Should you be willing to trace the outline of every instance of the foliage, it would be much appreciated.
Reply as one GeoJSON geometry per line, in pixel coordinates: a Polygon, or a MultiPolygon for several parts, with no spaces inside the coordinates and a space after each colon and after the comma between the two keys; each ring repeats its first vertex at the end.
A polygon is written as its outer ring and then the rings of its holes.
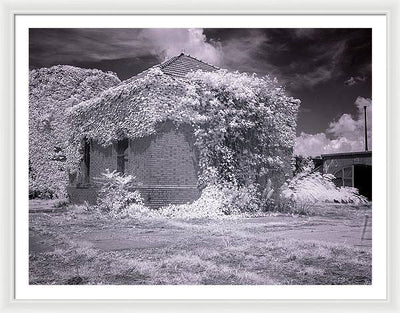
{"type": "Polygon", "coordinates": [[[100,187],[97,199],[97,208],[104,212],[114,215],[120,215],[127,207],[140,209],[143,205],[143,200],[140,194],[136,189],[137,185],[135,178],[130,175],[124,175],[114,171],[110,172],[107,168],[103,175],[96,180],[100,187]]]}
{"type": "Polygon", "coordinates": [[[99,70],[92,70],[62,65],[30,71],[29,76],[29,189],[31,197],[61,197],[65,195],[65,189],[68,182],[67,168],[71,159],[66,158],[66,150],[70,148],[70,125],[65,110],[70,107],[82,101],[89,99],[120,82],[114,73],[105,73],[99,70]]]}
{"type": "Polygon", "coordinates": [[[170,205],[159,210],[158,214],[169,217],[180,218],[217,218],[227,216],[236,216],[243,213],[254,212],[258,210],[260,202],[257,188],[255,186],[241,187],[226,182],[225,184],[213,185],[205,187],[202,191],[201,197],[197,200],[190,204],[176,205],[170,205]]]}
{"type": "Polygon", "coordinates": [[[300,173],[306,173],[304,172],[310,173],[315,167],[314,163],[311,157],[297,156],[295,156],[295,169],[294,174],[296,175],[300,173]]]}
{"type": "Polygon", "coordinates": [[[221,70],[210,73],[199,71],[190,74],[184,79],[177,79],[162,73],[160,69],[154,67],[146,75],[122,84],[106,91],[99,96],[72,107],[69,112],[72,126],[71,139],[74,150],[70,150],[68,157],[72,166],[69,171],[78,171],[79,143],[84,137],[96,140],[105,147],[122,138],[135,139],[155,133],[157,124],[170,120],[177,124],[189,124],[194,128],[195,144],[199,152],[200,180],[202,187],[212,186],[218,184],[223,186],[226,182],[238,187],[253,188],[270,178],[274,186],[279,186],[290,176],[292,149],[295,137],[296,120],[299,101],[286,95],[285,91],[276,81],[269,78],[221,70]]]}
{"type": "Polygon", "coordinates": [[[260,202],[257,188],[253,186],[245,187],[240,187],[227,183],[223,185],[214,185],[205,187],[202,191],[201,197],[192,203],[177,205],[169,205],[156,210],[151,209],[143,205],[143,201],[138,190],[133,191],[137,186],[134,182],[132,176],[121,175],[117,173],[108,171],[102,175],[106,178],[101,185],[97,207],[89,209],[96,212],[111,214],[111,216],[120,218],[129,217],[135,218],[154,217],[187,218],[218,218],[228,216],[237,216],[246,213],[258,211],[260,202]]]}
{"type": "Polygon", "coordinates": [[[267,76],[260,78],[255,75],[243,74],[221,70],[217,72],[202,72],[198,71],[189,75],[190,79],[197,83],[197,89],[201,95],[198,111],[208,117],[207,124],[196,129],[196,143],[200,152],[200,161],[203,171],[200,176],[201,182],[208,183],[209,179],[206,169],[210,167],[215,168],[221,181],[227,181],[241,186],[259,182],[262,177],[270,177],[276,185],[280,185],[290,174],[292,148],[294,143],[297,113],[299,101],[287,96],[283,88],[278,85],[277,81],[271,79],[267,76]]]}
{"type": "Polygon", "coordinates": [[[330,174],[322,174],[318,172],[311,173],[307,171],[297,175],[288,182],[283,185],[281,189],[281,198],[287,201],[287,205],[299,206],[310,205],[319,202],[342,203],[365,204],[369,202],[365,197],[359,194],[357,189],[352,187],[336,187],[333,182],[334,176],[330,174]]]}

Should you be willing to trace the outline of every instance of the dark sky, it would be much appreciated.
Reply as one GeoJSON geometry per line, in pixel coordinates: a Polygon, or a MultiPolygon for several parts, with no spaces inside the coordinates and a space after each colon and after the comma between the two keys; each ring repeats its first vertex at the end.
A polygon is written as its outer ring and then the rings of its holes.
{"type": "Polygon", "coordinates": [[[64,64],[115,72],[122,81],[158,63],[183,51],[215,65],[232,70],[255,72],[262,75],[268,74],[277,78],[286,88],[290,94],[302,101],[298,124],[298,135],[302,132],[312,134],[325,132],[331,122],[338,119],[345,113],[356,115],[358,110],[354,103],[358,97],[371,98],[371,74],[372,34],[371,29],[197,29],[193,30],[183,29],[30,29],[30,68],[47,67],[59,64],[64,64]]]}

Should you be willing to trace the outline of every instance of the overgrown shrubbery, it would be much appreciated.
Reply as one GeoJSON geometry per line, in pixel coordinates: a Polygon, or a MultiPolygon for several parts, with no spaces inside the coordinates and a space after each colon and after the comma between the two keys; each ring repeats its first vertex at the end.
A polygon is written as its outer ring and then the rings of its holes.
{"type": "Polygon", "coordinates": [[[122,175],[117,172],[107,170],[97,181],[100,187],[97,205],[93,208],[99,212],[116,217],[129,217],[133,218],[154,217],[187,218],[220,218],[228,216],[247,216],[263,214],[270,211],[293,214],[308,215],[313,213],[313,205],[318,202],[364,204],[368,202],[366,198],[359,195],[357,189],[348,187],[336,187],[333,182],[333,175],[323,175],[319,173],[311,173],[309,167],[305,172],[299,173],[292,179],[287,181],[280,190],[279,197],[272,198],[273,191],[270,179],[265,189],[261,191],[256,185],[240,186],[230,183],[209,185],[202,190],[201,197],[192,203],[177,205],[169,205],[156,210],[145,206],[134,177],[130,175],[122,175]]]}
{"type": "Polygon", "coordinates": [[[143,204],[143,200],[137,188],[138,186],[133,176],[129,175],[122,175],[118,172],[106,170],[101,177],[95,180],[100,188],[96,205],[93,207],[84,206],[86,211],[94,210],[102,214],[106,214],[116,217],[132,217],[136,218],[147,217],[156,217],[193,218],[216,218],[230,215],[231,216],[246,213],[257,212],[260,208],[260,197],[258,189],[254,186],[242,187],[229,183],[222,185],[213,185],[205,187],[202,191],[201,197],[192,203],[177,205],[170,205],[156,210],[148,208],[143,204]]]}
{"type": "Polygon", "coordinates": [[[122,175],[115,171],[110,172],[108,169],[103,173],[101,177],[97,178],[96,180],[100,188],[98,195],[96,207],[102,212],[105,212],[115,216],[126,214],[126,210],[140,210],[144,209],[143,200],[138,190],[134,190],[138,187],[134,177],[130,175],[122,175]]]}
{"type": "Polygon", "coordinates": [[[225,184],[223,185],[213,185],[205,187],[202,191],[201,197],[197,200],[190,204],[176,205],[170,205],[160,209],[159,214],[163,216],[181,218],[200,218],[211,217],[216,218],[231,215],[229,216],[239,215],[243,213],[254,212],[258,211],[260,202],[257,188],[253,186],[241,187],[231,184],[225,184]]]}
{"type": "Polygon", "coordinates": [[[363,196],[359,194],[357,189],[352,187],[338,187],[333,183],[334,176],[330,174],[323,174],[316,172],[305,171],[296,175],[295,177],[282,186],[280,195],[281,199],[281,205],[284,207],[293,207],[293,210],[297,211],[306,212],[309,207],[318,202],[337,203],[342,203],[363,204],[368,203],[368,200],[363,196]]]}
{"type": "Polygon", "coordinates": [[[216,218],[229,215],[235,215],[258,211],[260,207],[260,202],[257,188],[253,186],[245,187],[239,187],[231,184],[206,186],[202,191],[201,197],[197,200],[190,204],[175,205],[171,205],[155,210],[144,206],[142,197],[137,189],[138,186],[134,178],[130,175],[122,175],[116,171],[110,172],[108,169],[101,177],[96,179],[100,188],[97,203],[94,207],[85,209],[88,211],[92,210],[115,217],[131,217],[135,218],[154,217],[195,218],[216,218]]]}
{"type": "MultiPolygon", "coordinates": [[[[66,150],[71,149],[70,137],[71,131],[69,121],[65,110],[82,101],[90,99],[105,90],[121,82],[115,74],[110,72],[106,73],[99,70],[92,70],[63,65],[53,66],[54,67],[31,70],[29,74],[29,193],[31,198],[63,198],[66,194],[66,187],[68,183],[68,172],[72,158],[66,158],[66,154],[72,154],[66,150]]],[[[75,147],[72,151],[76,151],[75,147]]]]}
{"type": "MultiPolygon", "coordinates": [[[[193,126],[194,131],[195,145],[199,154],[199,179],[202,188],[217,184],[222,186],[227,183],[244,188],[255,186],[269,176],[275,188],[280,186],[291,174],[292,148],[294,144],[297,112],[300,101],[287,95],[284,89],[272,78],[222,70],[208,73],[200,71],[190,74],[184,79],[179,79],[166,75],[158,68],[153,68],[144,76],[108,90],[99,96],[71,108],[70,117],[73,127],[71,146],[79,151],[79,142],[84,138],[95,140],[104,146],[110,145],[117,140],[124,138],[135,139],[154,134],[159,123],[171,121],[176,125],[184,124],[193,126]],[[209,171],[216,171],[211,181],[209,171]]],[[[78,160],[80,154],[71,150],[68,158],[78,160]]],[[[78,170],[76,166],[71,171],[78,170]]]]}

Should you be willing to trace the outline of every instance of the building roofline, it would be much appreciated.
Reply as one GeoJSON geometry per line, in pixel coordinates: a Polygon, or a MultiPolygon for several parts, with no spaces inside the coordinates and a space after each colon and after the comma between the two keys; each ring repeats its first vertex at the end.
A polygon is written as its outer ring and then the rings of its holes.
{"type": "MultiPolygon", "coordinates": [[[[160,68],[161,70],[169,65],[173,63],[180,58],[180,57],[185,56],[192,59],[212,67],[217,70],[220,70],[221,68],[211,64],[185,53],[181,52],[180,54],[172,57],[158,64],[156,64],[131,77],[121,82],[123,82],[130,81],[142,76],[151,69],[156,68],[160,68]]],[[[166,75],[172,76],[174,75],[167,74],[166,75]]]]}
{"type": "Polygon", "coordinates": [[[372,156],[372,151],[361,151],[357,152],[351,152],[339,153],[325,154],[321,154],[321,157],[322,159],[327,158],[337,157],[352,156],[366,156],[364,157],[372,156]]]}

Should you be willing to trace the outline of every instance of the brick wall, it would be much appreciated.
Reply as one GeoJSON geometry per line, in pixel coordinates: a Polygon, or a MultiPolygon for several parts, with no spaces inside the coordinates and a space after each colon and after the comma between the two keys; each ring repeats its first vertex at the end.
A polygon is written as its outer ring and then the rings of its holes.
{"type": "Polygon", "coordinates": [[[170,204],[178,204],[191,202],[199,197],[199,192],[197,188],[197,179],[198,163],[193,143],[193,139],[192,130],[188,127],[181,127],[178,129],[171,123],[165,123],[160,125],[156,135],[130,141],[128,151],[128,160],[126,164],[126,172],[135,176],[142,185],[139,189],[146,203],[152,207],[158,207],[170,204]]]}
{"type": "Polygon", "coordinates": [[[138,188],[147,206],[151,208],[158,208],[170,204],[176,204],[191,203],[200,196],[200,191],[195,187],[183,186],[179,187],[175,186],[150,186],[148,187],[140,187],[138,188]]]}
{"type": "Polygon", "coordinates": [[[126,172],[135,176],[141,182],[145,185],[179,185],[177,186],[197,185],[197,158],[196,158],[193,145],[190,139],[190,129],[183,127],[177,130],[172,124],[166,123],[161,126],[156,135],[130,141],[129,146],[128,161],[126,164],[126,172]]]}
{"type": "MultiPolygon", "coordinates": [[[[126,152],[125,174],[130,174],[136,177],[144,200],[150,207],[159,207],[165,205],[191,202],[199,197],[199,191],[197,187],[197,176],[198,166],[197,155],[193,143],[194,142],[192,129],[188,126],[176,128],[172,123],[164,123],[159,126],[155,135],[129,141],[129,145],[126,152]]],[[[117,160],[116,145],[104,147],[92,141],[90,152],[90,180],[92,187],[94,182],[93,178],[98,177],[106,169],[115,170],[117,166],[117,160]]],[[[77,188],[77,184],[69,186],[69,193],[72,201],[79,204],[85,200],[85,193],[87,193],[87,200],[93,203],[96,197],[96,188],[77,188]]]]}

